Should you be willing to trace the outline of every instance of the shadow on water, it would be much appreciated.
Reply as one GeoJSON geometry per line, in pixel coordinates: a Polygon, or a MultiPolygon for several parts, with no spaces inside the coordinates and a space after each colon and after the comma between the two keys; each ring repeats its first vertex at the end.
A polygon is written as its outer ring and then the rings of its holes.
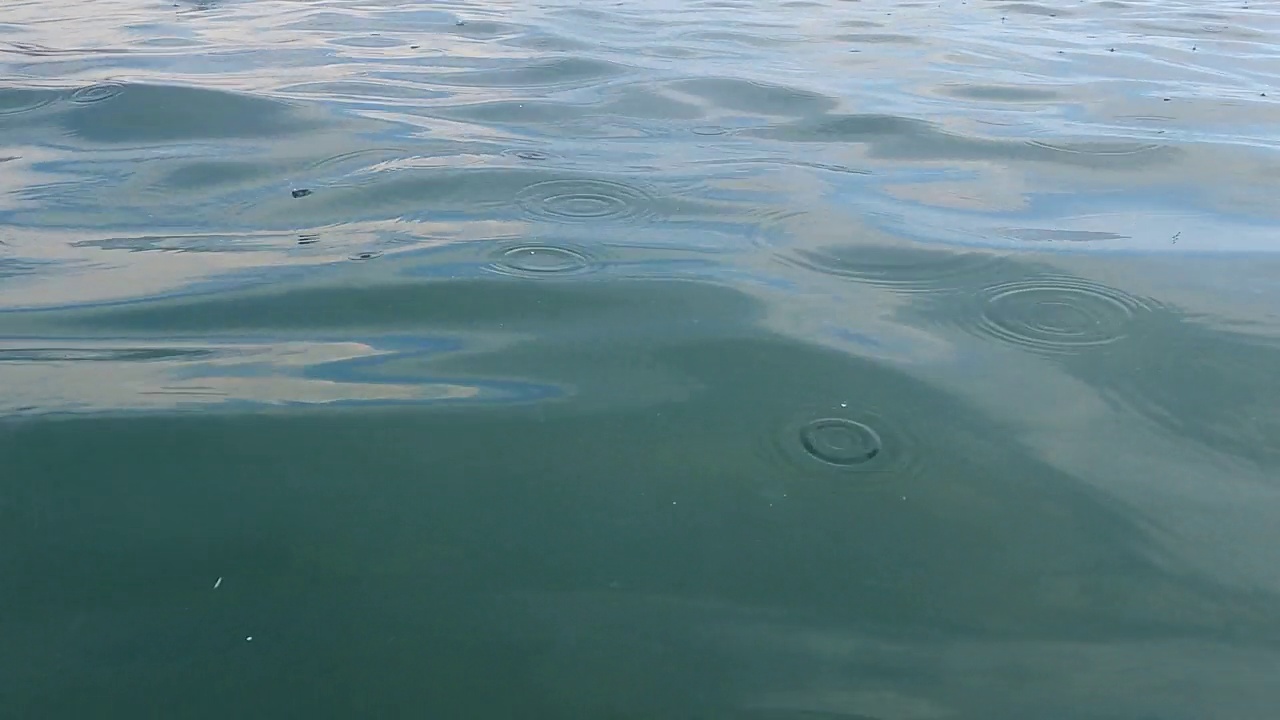
{"type": "Polygon", "coordinates": [[[897,369],[769,332],[758,299],[721,285],[678,281],[548,282],[498,278],[376,287],[281,291],[271,297],[179,300],[57,316],[59,325],[103,334],[375,331],[382,326],[403,336],[458,335],[465,351],[439,354],[416,371],[561,387],[555,398],[506,404],[273,410],[256,413],[178,413],[10,422],[0,433],[8,482],[0,506],[0,631],[0,696],[21,718],[138,711],[144,707],[188,717],[226,716],[254,694],[260,713],[328,717],[405,712],[474,717],[1021,718],[1029,708],[1072,707],[1072,713],[1036,717],[1111,718],[1118,706],[1184,718],[1187,699],[1247,719],[1269,691],[1256,663],[1273,662],[1279,628],[1267,602],[1170,570],[1131,509],[1036,459],[1002,427],[959,399],[897,369]],[[849,456],[849,436],[806,436],[795,427],[822,417],[863,425],[882,451],[849,456]]]}

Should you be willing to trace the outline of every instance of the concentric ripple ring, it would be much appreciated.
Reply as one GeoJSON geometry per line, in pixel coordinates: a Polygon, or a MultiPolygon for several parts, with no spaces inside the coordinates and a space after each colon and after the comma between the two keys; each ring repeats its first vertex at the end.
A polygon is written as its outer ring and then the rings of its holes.
{"type": "Polygon", "coordinates": [[[651,213],[653,200],[650,194],[636,187],[624,183],[597,179],[559,179],[535,183],[518,192],[517,201],[527,213],[537,219],[565,223],[577,223],[634,219],[651,213]]]}

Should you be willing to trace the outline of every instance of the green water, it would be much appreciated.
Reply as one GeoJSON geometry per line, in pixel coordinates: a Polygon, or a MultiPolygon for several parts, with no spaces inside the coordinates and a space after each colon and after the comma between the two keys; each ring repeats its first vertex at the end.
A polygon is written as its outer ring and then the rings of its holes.
{"type": "Polygon", "coordinates": [[[6,2],[0,9],[0,717],[17,718],[474,718],[978,720],[1270,720],[1280,702],[1280,256],[1274,253],[1280,16],[1263,3],[704,2],[700,3],[108,2],[6,2]]]}

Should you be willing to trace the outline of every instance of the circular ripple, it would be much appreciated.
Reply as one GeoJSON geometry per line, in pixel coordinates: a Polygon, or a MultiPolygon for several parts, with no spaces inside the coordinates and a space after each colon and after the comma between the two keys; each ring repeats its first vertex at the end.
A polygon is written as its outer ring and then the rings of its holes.
{"type": "Polygon", "coordinates": [[[124,86],[118,83],[110,82],[105,82],[79,88],[73,92],[71,98],[72,102],[84,104],[99,102],[115,97],[123,92],[124,86]]]}
{"type": "Polygon", "coordinates": [[[351,254],[348,258],[353,261],[366,261],[376,259],[382,256],[384,252],[378,251],[365,251],[351,254]]]}
{"type": "Polygon", "coordinates": [[[1001,262],[1001,257],[994,253],[975,251],[950,251],[902,247],[849,245],[814,249],[795,249],[781,256],[782,262],[805,269],[846,278],[870,285],[902,293],[933,293],[963,290],[974,285],[977,278],[992,272],[1001,262]]]}
{"type": "Polygon", "coordinates": [[[538,278],[584,274],[597,269],[598,263],[582,249],[563,245],[541,244],[521,244],[504,248],[497,252],[488,269],[502,274],[538,278]]]}
{"type": "Polygon", "coordinates": [[[912,476],[919,472],[919,456],[910,434],[882,414],[852,402],[838,402],[801,408],[780,426],[769,428],[769,440],[758,445],[769,452],[769,461],[783,465],[783,477],[821,478],[860,476],[863,481],[886,480],[897,477],[912,476]]]}
{"type": "Polygon", "coordinates": [[[800,441],[805,451],[818,460],[836,466],[855,466],[871,461],[882,451],[882,440],[874,429],[860,422],[841,418],[824,418],[810,422],[800,431],[800,441]]]}
{"type": "Polygon", "coordinates": [[[988,287],[981,295],[982,310],[972,330],[1008,343],[1043,353],[1070,353],[1110,344],[1126,337],[1135,314],[1150,308],[1147,303],[1117,289],[1081,278],[1065,276],[1040,276],[988,287]]]}
{"type": "Polygon", "coordinates": [[[337,166],[349,171],[367,168],[374,164],[402,158],[410,151],[403,148],[392,147],[384,148],[367,148],[348,152],[328,157],[312,163],[308,168],[309,173],[337,166]]]}
{"type": "Polygon", "coordinates": [[[517,195],[518,202],[529,214],[538,219],[560,222],[591,222],[613,220],[634,219],[651,213],[653,200],[652,196],[639,188],[619,182],[592,179],[566,180],[541,181],[525,188],[517,195]]]}
{"type": "Polygon", "coordinates": [[[536,150],[508,150],[503,152],[519,159],[529,161],[545,161],[551,159],[552,156],[548,153],[536,150]]]}
{"type": "Polygon", "coordinates": [[[729,131],[727,128],[719,126],[710,125],[706,126],[697,126],[690,129],[693,134],[704,136],[718,136],[727,134],[729,131]]]}

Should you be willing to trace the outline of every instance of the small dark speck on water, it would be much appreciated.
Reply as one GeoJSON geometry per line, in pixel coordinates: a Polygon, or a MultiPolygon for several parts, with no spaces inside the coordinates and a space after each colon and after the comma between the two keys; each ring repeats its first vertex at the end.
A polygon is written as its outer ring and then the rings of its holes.
{"type": "Polygon", "coordinates": [[[312,194],[312,191],[309,189],[295,189],[291,191],[292,198],[300,198],[308,196],[312,194]]]}

